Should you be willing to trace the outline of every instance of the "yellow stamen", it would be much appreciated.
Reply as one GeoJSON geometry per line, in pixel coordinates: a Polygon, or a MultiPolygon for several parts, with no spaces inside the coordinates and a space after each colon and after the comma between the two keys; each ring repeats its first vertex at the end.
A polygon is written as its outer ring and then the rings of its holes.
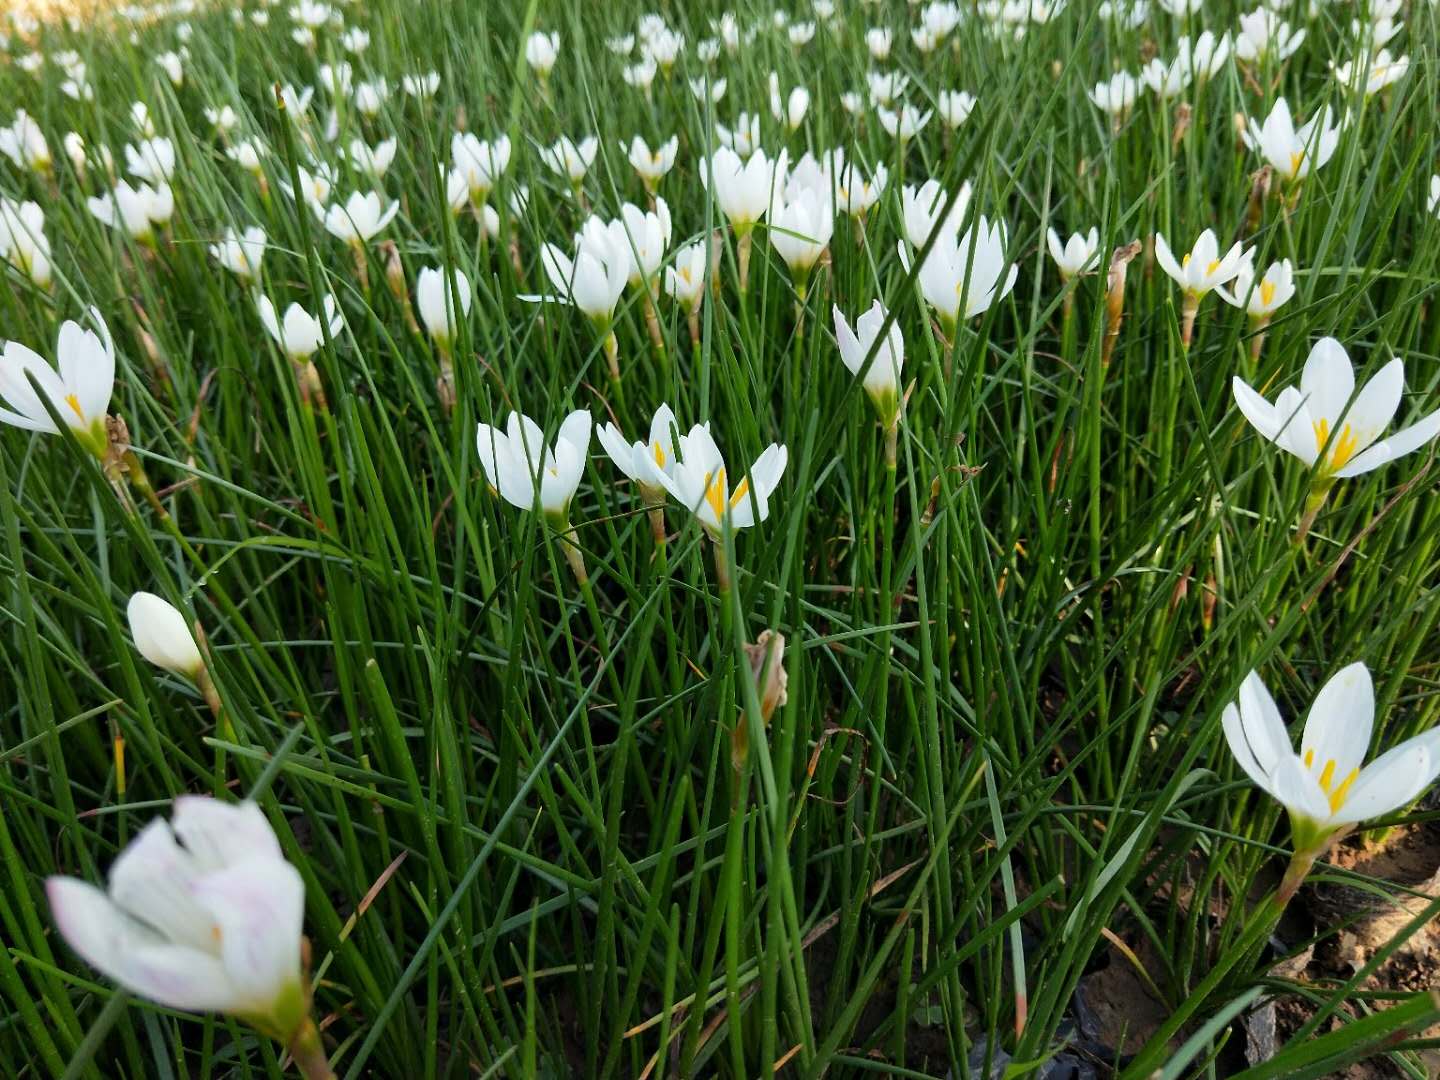
{"type": "Polygon", "coordinates": [[[1290,172],[1292,176],[1298,174],[1304,159],[1305,152],[1302,148],[1302,150],[1290,153],[1290,172]]]}
{"type": "Polygon", "coordinates": [[[79,403],[77,395],[72,393],[66,396],[64,400],[82,421],[85,419],[83,411],[79,403]]]}
{"type": "Polygon", "coordinates": [[[1313,767],[1314,759],[1315,754],[1313,748],[1305,751],[1303,760],[1307,769],[1313,767]]]}
{"type": "Polygon", "coordinates": [[[653,444],[653,454],[655,462],[659,467],[663,468],[666,460],[666,454],[657,440],[653,444]]]}
{"type": "Polygon", "coordinates": [[[1276,285],[1272,282],[1267,280],[1261,282],[1259,288],[1259,297],[1263,305],[1268,307],[1273,301],[1276,291],[1276,285]]]}
{"type": "Polygon", "coordinates": [[[729,504],[732,508],[738,506],[747,495],[749,487],[749,480],[747,475],[739,484],[731,496],[729,504]]]}
{"type": "Polygon", "coordinates": [[[1329,793],[1333,781],[1336,764],[1335,759],[1329,759],[1322,771],[1319,778],[1319,783],[1323,790],[1329,793]]]}
{"type": "MultiPolygon", "coordinates": [[[[1330,453],[1329,469],[1338,469],[1344,466],[1354,455],[1358,447],[1358,440],[1349,423],[1345,423],[1336,438],[1330,453]]],[[[1323,418],[1314,422],[1314,428],[1317,450],[1323,451],[1330,438],[1330,428],[1328,419],[1323,418]]]]}
{"type": "Polygon", "coordinates": [[[1207,277],[1216,273],[1221,264],[1221,260],[1216,259],[1211,261],[1207,264],[1206,273],[1207,277]]]}
{"type": "Polygon", "coordinates": [[[726,485],[725,470],[722,466],[716,473],[706,475],[706,483],[705,498],[717,522],[723,519],[726,507],[726,485]]]}
{"type": "Polygon", "coordinates": [[[1334,790],[1329,792],[1329,798],[1332,814],[1338,812],[1343,805],[1348,795],[1349,790],[1359,775],[1358,767],[1352,769],[1345,778],[1334,790]]]}

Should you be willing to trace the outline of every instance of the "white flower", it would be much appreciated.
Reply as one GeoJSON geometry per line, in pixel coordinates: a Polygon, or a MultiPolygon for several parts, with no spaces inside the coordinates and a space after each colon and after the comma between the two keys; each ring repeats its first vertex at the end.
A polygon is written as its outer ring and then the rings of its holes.
{"type": "Polygon", "coordinates": [[[247,139],[238,141],[226,148],[226,155],[243,169],[258,176],[262,171],[262,160],[268,153],[268,148],[257,139],[247,139]]]}
{"type": "Polygon", "coordinates": [[[503,135],[492,141],[486,142],[469,133],[457,133],[452,137],[451,148],[452,168],[465,176],[470,196],[474,201],[484,201],[507,169],[511,158],[511,146],[509,138],[503,135]]]}
{"type": "Polygon", "coordinates": [[[714,153],[701,175],[702,181],[713,194],[721,210],[738,233],[745,233],[764,215],[772,200],[772,195],[785,178],[788,156],[784,150],[772,164],[763,150],[755,152],[747,161],[742,161],[735,151],[721,146],[714,153]]]}
{"type": "Polygon", "coordinates": [[[772,115],[776,121],[782,123],[792,132],[798,129],[802,124],[810,103],[809,91],[804,86],[798,86],[792,89],[787,96],[782,96],[778,74],[772,71],[769,77],[770,107],[772,115]]]}
{"type": "Polygon", "coordinates": [[[645,56],[637,63],[625,66],[622,71],[622,77],[627,84],[643,91],[648,91],[652,85],[658,71],[655,61],[650,56],[645,56]]]}
{"type": "MultiPolygon", "coordinates": [[[[274,305],[267,296],[258,296],[257,301],[258,313],[263,326],[283,352],[293,361],[308,360],[324,343],[326,326],[294,302],[284,313],[283,322],[278,319],[274,305]]],[[[333,295],[327,294],[324,300],[324,315],[332,341],[339,333],[344,324],[343,316],[339,312],[333,295]]]]}
{"type": "Polygon", "coordinates": [[[813,39],[816,27],[814,21],[795,23],[787,29],[787,35],[790,45],[797,47],[802,46],[813,39]]]}
{"type": "Polygon", "coordinates": [[[530,67],[542,78],[548,77],[557,62],[560,44],[558,32],[533,32],[526,41],[525,58],[530,67]]]}
{"type": "Polygon", "coordinates": [[[1262,126],[1250,117],[1242,137],[1247,146],[1259,153],[1280,176],[1288,180],[1303,180],[1313,169],[1324,165],[1333,155],[1338,146],[1341,126],[1333,123],[1333,112],[1328,105],[1296,130],[1287,101],[1282,97],[1277,100],[1262,126]]]}
{"type": "Polygon", "coordinates": [[[893,34],[890,29],[881,27],[873,27],[868,29],[865,35],[866,46],[873,58],[882,62],[888,58],[892,48],[893,40],[893,34]]]}
{"type": "Polygon", "coordinates": [[[723,78],[711,80],[703,78],[697,79],[692,77],[689,81],[690,90],[697,100],[703,103],[708,99],[711,104],[715,104],[722,100],[726,92],[727,86],[727,80],[723,78]]]}
{"type": "Polygon", "coordinates": [[[678,146],[678,137],[675,135],[652,151],[644,140],[638,135],[632,139],[628,149],[628,158],[632,166],[648,187],[652,187],[671,170],[675,162],[678,146]]]}
{"type": "Polygon", "coordinates": [[[1408,56],[1393,58],[1387,49],[1382,49],[1372,58],[1364,58],[1332,67],[1335,75],[1341,86],[1352,87],[1358,84],[1364,95],[1368,97],[1400,80],[1407,73],[1410,61],[1408,56]]]}
{"type": "Polygon", "coordinates": [[[361,27],[355,27],[347,30],[342,34],[340,39],[342,47],[348,52],[355,55],[363,54],[368,48],[371,42],[371,35],[361,27]]]}
{"type": "Polygon", "coordinates": [[[573,260],[553,244],[546,243],[541,250],[541,262],[552,285],[559,293],[558,299],[572,304],[593,321],[607,326],[613,315],[614,309],[628,281],[632,261],[631,254],[622,233],[618,240],[613,232],[603,228],[576,237],[576,254],[573,260]]]}
{"type": "Polygon", "coordinates": [[[1427,205],[1430,213],[1440,215],[1440,173],[1432,176],[1430,183],[1430,191],[1427,205]]]}
{"type": "Polygon", "coordinates": [[[666,28],[662,28],[645,39],[642,45],[642,52],[645,57],[657,64],[665,72],[669,72],[683,49],[685,40],[683,36],[666,28]]]}
{"type": "Polygon", "coordinates": [[[568,136],[562,136],[555,143],[541,151],[542,160],[558,175],[574,184],[579,184],[584,178],[595,157],[598,147],[598,139],[594,136],[585,137],[578,145],[568,136]]]}
{"type": "Polygon", "coordinates": [[[224,238],[209,247],[210,253],[220,265],[244,280],[249,281],[259,277],[262,259],[266,248],[266,232],[258,226],[250,226],[241,235],[233,227],[227,228],[224,238]]]}
{"type": "Polygon", "coordinates": [[[142,183],[133,187],[124,180],[119,180],[111,193],[87,199],[87,206],[93,216],[108,226],[123,230],[137,240],[148,240],[153,234],[153,226],[166,224],[172,215],[174,207],[173,193],[168,185],[162,184],[155,188],[142,183]]]}
{"type": "Polygon", "coordinates": [[[353,68],[348,62],[342,61],[335,65],[325,64],[320,65],[317,71],[317,77],[320,84],[331,97],[344,97],[351,93],[353,78],[353,68]]]}
{"type": "Polygon", "coordinates": [[[665,278],[665,291],[688,312],[696,310],[703,295],[707,258],[706,245],[697,242],[680,249],[675,254],[673,265],[666,267],[665,278]]]}
{"type": "Polygon", "coordinates": [[[671,218],[667,203],[663,197],[656,197],[654,211],[647,212],[629,203],[622,205],[620,222],[622,233],[621,241],[631,254],[629,281],[632,285],[651,281],[660,271],[672,234],[671,218]]]}
{"type": "Polygon", "coordinates": [[[834,218],[828,195],[822,196],[813,188],[803,187],[792,197],[788,196],[771,207],[767,218],[770,241],[797,280],[801,280],[814,266],[828,245],[833,234],[834,218]]]}
{"type": "MultiPolygon", "coordinates": [[[[1004,252],[1005,234],[1003,224],[997,221],[993,226],[981,214],[972,228],[958,238],[943,232],[920,267],[918,279],[922,294],[934,309],[947,333],[952,331],[957,321],[981,314],[1010,293],[1019,269],[1013,265],[1007,266],[1004,252]]],[[[909,272],[910,258],[905,243],[900,241],[899,252],[903,267],[909,272]]]]}
{"type": "Polygon", "coordinates": [[[1222,286],[1215,291],[1232,306],[1245,308],[1253,319],[1267,319],[1296,293],[1292,263],[1287,259],[1272,264],[1259,281],[1255,281],[1255,268],[1250,260],[1243,262],[1228,290],[1222,286]]]}
{"type": "Polygon", "coordinates": [[[66,320],[60,328],[56,349],[56,369],[29,348],[14,340],[6,341],[0,361],[0,423],[36,432],[58,434],[58,428],[27,377],[32,376],[52,408],[85,447],[98,456],[104,455],[108,443],[105,420],[113,390],[115,363],[114,342],[98,310],[92,307],[88,313],[100,333],[82,329],[78,323],[66,320]]]}
{"type": "Polygon", "coordinates": [[[295,22],[312,29],[318,29],[328,24],[332,15],[332,10],[329,5],[317,0],[302,0],[289,9],[289,14],[295,22]]]}
{"type": "Polygon", "coordinates": [[[865,109],[865,100],[858,92],[848,91],[840,94],[840,104],[847,113],[853,116],[859,116],[865,109]]]}
{"type": "Polygon", "coordinates": [[[357,137],[351,141],[349,148],[349,158],[354,167],[377,180],[383,177],[393,161],[397,150],[397,139],[392,137],[371,147],[361,138],[357,137]]]}
{"type": "Polygon", "coordinates": [[[1249,13],[1240,15],[1240,33],[1234,44],[1235,55],[1241,60],[1256,61],[1269,57],[1279,61],[1289,58],[1304,41],[1307,32],[1304,28],[1294,32],[1287,22],[1275,11],[1265,7],[1260,7],[1249,13]]]}
{"type": "Polygon", "coordinates": [[[632,34],[626,34],[606,38],[605,45],[608,50],[618,56],[626,56],[633,52],[636,37],[632,34]]]}
{"type": "Polygon", "coordinates": [[[1133,75],[1123,71],[1115,74],[1109,80],[1096,84],[1089,94],[1090,100],[1103,111],[1113,116],[1118,116],[1128,111],[1133,105],[1138,94],[1138,82],[1133,75]]]}
{"type": "Polygon", "coordinates": [[[1237,703],[1227,704],[1222,714],[1222,726],[1231,751],[1248,778],[1288,810],[1295,852],[1307,855],[1322,854],[1337,834],[1367,819],[1383,816],[1408,804],[1434,780],[1440,764],[1436,729],[1411,738],[1363,766],[1372,735],[1375,707],[1373,683],[1365,664],[1357,662],[1342,669],[1322,686],[1307,716],[1298,755],[1294,750],[1279,708],[1257,673],[1252,670],[1241,685],[1237,703]]]}
{"type": "Polygon", "coordinates": [[[389,83],[383,77],[360,83],[354,87],[353,98],[356,109],[363,115],[370,117],[377,115],[390,95],[389,83]]]}
{"type": "Polygon", "coordinates": [[[717,138],[724,148],[731,149],[742,158],[749,158],[760,146],[760,116],[741,111],[738,117],[734,129],[728,128],[717,122],[715,126],[717,138]]]}
{"type": "Polygon", "coordinates": [[[1093,226],[1087,234],[1074,233],[1062,246],[1059,235],[1053,228],[1047,229],[1047,243],[1050,254],[1064,280],[1093,269],[1098,265],[1099,231],[1093,226]]]}
{"type": "Polygon", "coordinates": [[[138,146],[126,145],[125,152],[127,171],[132,175],[151,184],[167,183],[174,177],[176,160],[173,142],[168,138],[153,138],[141,142],[138,146]]]}
{"type": "MultiPolygon", "coordinates": [[[[300,186],[299,191],[300,197],[318,213],[322,211],[325,204],[328,200],[336,178],[335,170],[325,162],[316,163],[314,174],[301,165],[297,167],[300,186]]],[[[281,183],[284,190],[294,199],[295,192],[288,183],[281,183]]]]}
{"type": "Polygon", "coordinates": [[[239,124],[239,117],[234,108],[228,104],[217,108],[206,106],[203,111],[207,121],[216,131],[223,135],[233,130],[239,124]]]}
{"type": "Polygon", "coordinates": [[[768,446],[738,485],[731,487],[722,455],[706,427],[696,424],[687,435],[679,436],[676,462],[670,472],[661,474],[660,479],[672,497],[693,513],[713,539],[727,526],[737,529],[749,527],[768,518],[769,501],[783,474],[787,460],[787,448],[773,443],[768,446]]]}
{"type": "Polygon", "coordinates": [[[1192,70],[1189,58],[1182,55],[1169,64],[1157,57],[1152,59],[1140,70],[1140,81],[1163,99],[1172,97],[1184,91],[1191,81],[1192,70]]]}
{"type": "Polygon", "coordinates": [[[872,103],[878,106],[888,106],[904,94],[909,84],[909,77],[899,72],[869,72],[866,77],[868,89],[872,103]]]}
{"type": "Polygon", "coordinates": [[[469,280],[459,268],[453,269],[448,286],[443,270],[434,268],[422,268],[419,273],[416,286],[416,304],[422,324],[437,342],[446,345],[453,339],[456,327],[455,306],[458,302],[461,315],[468,316],[471,304],[472,292],[469,280]]]}
{"type": "Polygon", "coordinates": [[[665,477],[673,470],[676,463],[675,439],[679,436],[679,425],[669,404],[663,404],[654,412],[647,442],[627,442],[621,430],[609,422],[595,431],[605,453],[622,473],[639,487],[643,501],[652,506],[663,504],[666,497],[665,477]]]}
{"type": "Polygon", "coordinates": [[[147,106],[143,101],[136,101],[132,103],[130,111],[132,124],[144,138],[152,138],[157,134],[147,106]]]}
{"type": "Polygon", "coordinates": [[[1232,48],[1230,35],[1226,34],[1217,39],[1213,32],[1205,30],[1192,42],[1188,35],[1180,38],[1177,43],[1177,50],[1180,62],[1184,63],[1195,81],[1202,82],[1218,73],[1229,60],[1232,48]]]}
{"type": "Polygon", "coordinates": [[[155,57],[156,64],[160,67],[174,87],[178,88],[183,85],[184,79],[183,59],[179,53],[172,51],[158,53],[155,57]]]}
{"type": "Polygon", "coordinates": [[[39,287],[48,288],[52,279],[49,242],[44,232],[45,219],[41,207],[33,201],[18,202],[0,195],[0,259],[7,261],[39,287]]]}
{"type": "Polygon", "coordinates": [[[48,144],[40,127],[23,109],[18,109],[10,126],[0,129],[0,151],[12,160],[17,166],[43,172],[50,168],[52,159],[48,144]]]}
{"type": "Polygon", "coordinates": [[[857,165],[850,163],[840,171],[835,191],[836,208],[855,217],[862,217],[879,200],[888,182],[888,170],[883,164],[877,165],[873,176],[867,180],[857,165]]]}
{"type": "Polygon", "coordinates": [[[1424,445],[1440,433],[1440,408],[1377,443],[1381,432],[1391,423],[1400,405],[1404,384],[1403,362],[1395,357],[1356,393],[1354,371],[1344,347],[1328,336],[1317,342],[1309,354],[1299,386],[1282,390],[1273,406],[1237,376],[1231,384],[1238,407],[1250,423],[1265,438],[1317,470],[1322,479],[1353,477],[1366,473],[1424,445]]]}
{"type": "Polygon", "coordinates": [[[372,191],[367,193],[353,192],[343,205],[337,203],[330,206],[323,216],[323,224],[327,231],[336,238],[355,245],[366,243],[385,228],[398,212],[399,202],[392,202],[386,208],[377,192],[372,191]]]}
{"type": "Polygon", "coordinates": [[[882,424],[888,428],[894,424],[899,412],[901,375],[904,355],[904,341],[898,322],[893,323],[885,338],[877,346],[876,341],[887,315],[886,310],[877,299],[866,313],[860,316],[853,331],[838,306],[832,308],[837,343],[842,361],[852,375],[859,375],[873,348],[874,357],[863,379],[863,387],[879,414],[882,424]]]}
{"type": "MultiPolygon", "coordinates": [[[[314,94],[314,88],[307,86],[299,90],[292,85],[287,84],[280,89],[280,97],[286,109],[297,122],[306,114],[314,94]]],[[[348,77],[345,88],[348,93],[348,77]]]]}
{"type": "Polygon", "coordinates": [[[932,112],[928,110],[922,114],[913,106],[904,102],[896,112],[882,106],[876,108],[876,114],[882,126],[889,135],[907,140],[918,134],[931,119],[932,112]]]}
{"type": "MultiPolygon", "coordinates": [[[[907,185],[902,189],[902,215],[906,236],[912,246],[917,250],[923,247],[937,227],[939,216],[949,201],[948,194],[938,181],[931,179],[918,187],[907,185]]],[[[971,197],[971,186],[968,181],[963,184],[948,215],[940,226],[941,240],[957,235],[965,217],[971,197]]]]}
{"type": "Polygon", "coordinates": [[[1155,258],[1165,273],[1175,281],[1187,295],[1198,298],[1235,277],[1246,257],[1242,242],[1238,242],[1222,256],[1218,250],[1218,242],[1212,230],[1206,229],[1197,239],[1193,248],[1177,262],[1163,235],[1157,232],[1155,236],[1155,258]]]}
{"type": "Polygon", "coordinates": [[[582,476],[588,455],[592,421],[589,411],[576,409],[563,420],[553,447],[546,446],[543,432],[532,419],[511,411],[505,432],[481,422],[477,428],[477,447],[482,468],[490,485],[507,501],[523,510],[532,509],[538,499],[542,512],[558,524],[568,522],[568,508],[582,476]]]}
{"type": "Polygon", "coordinates": [[[185,616],[166,600],[152,593],[142,591],[132,594],[127,606],[127,617],[136,648],[147,661],[169,672],[194,680],[204,666],[204,661],[185,616]]]}
{"type": "Polygon", "coordinates": [[[916,50],[922,54],[932,53],[941,43],[941,37],[924,25],[911,29],[911,38],[916,50]]]}
{"type": "Polygon", "coordinates": [[[155,819],[137,835],[110,867],[108,893],[76,878],[53,876],[46,880],[47,894],[60,934],[84,960],[126,989],[166,1007],[195,1012],[222,1012],[242,1018],[264,1033],[285,1042],[306,1022],[307,1003],[301,968],[305,885],[299,872],[286,861],[271,826],[254,803],[227,804],[205,796],[181,796],[174,801],[172,822],[155,819]]]}
{"type": "Polygon", "coordinates": [[[1161,8],[1173,16],[1180,18],[1190,15],[1198,15],[1204,7],[1204,0],[1157,0],[1161,8]]]}
{"type": "Polygon", "coordinates": [[[957,128],[966,123],[978,100],[972,95],[964,91],[941,91],[937,97],[937,106],[939,114],[948,127],[957,128]]]}
{"type": "Polygon", "coordinates": [[[402,77],[400,84],[403,92],[412,97],[419,99],[428,99],[434,97],[438,91],[441,79],[439,73],[433,71],[423,74],[408,74],[402,77]]]}

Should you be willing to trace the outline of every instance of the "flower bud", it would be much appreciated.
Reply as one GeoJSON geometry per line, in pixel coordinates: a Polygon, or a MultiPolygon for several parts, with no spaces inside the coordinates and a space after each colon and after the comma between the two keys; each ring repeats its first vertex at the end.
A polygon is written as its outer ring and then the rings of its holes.
{"type": "Polygon", "coordinates": [[[137,592],[131,597],[127,607],[127,616],[136,647],[147,660],[158,667],[193,680],[197,678],[204,666],[203,658],[183,614],[163,598],[148,592],[137,592]]]}

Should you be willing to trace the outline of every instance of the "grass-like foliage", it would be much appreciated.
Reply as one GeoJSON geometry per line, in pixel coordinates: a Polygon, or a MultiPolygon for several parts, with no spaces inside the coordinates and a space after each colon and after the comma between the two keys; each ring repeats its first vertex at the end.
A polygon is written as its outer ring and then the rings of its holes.
{"type": "Polygon", "coordinates": [[[0,1072],[13,1077],[308,1077],[1025,1076],[1084,1064],[1108,1075],[1325,1076],[1365,1056],[1415,1078],[1440,1003],[1382,975],[1440,905],[1330,860],[1339,852],[1419,835],[1440,758],[1440,550],[1434,413],[1440,406],[1437,7],[1426,0],[1224,2],[899,3],[624,3],[250,0],[9,23],[0,59],[0,740],[0,1072]],[[1343,933],[1343,921],[1283,919],[1340,885],[1402,915],[1353,976],[1295,981],[1276,961],[1343,933]],[[1106,1042],[1084,982],[1109,959],[1139,980],[1159,1019],[1106,1042]],[[1299,1009],[1266,1054],[1245,1056],[1246,1021],[1278,997],[1299,1009]],[[664,153],[636,172],[633,137],[664,153]]]}

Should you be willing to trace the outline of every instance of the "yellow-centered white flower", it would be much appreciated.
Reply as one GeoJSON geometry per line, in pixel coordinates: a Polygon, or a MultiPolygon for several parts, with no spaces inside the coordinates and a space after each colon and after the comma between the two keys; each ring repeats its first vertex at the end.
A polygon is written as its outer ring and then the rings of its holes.
{"type": "Polygon", "coordinates": [[[1440,433],[1440,408],[1382,440],[1380,435],[1396,416],[1404,389],[1403,361],[1395,357],[1356,393],[1354,369],[1342,344],[1327,336],[1314,344],[1305,365],[1299,386],[1284,388],[1273,405],[1237,376],[1231,382],[1236,402],[1245,418],[1265,438],[1317,470],[1322,481],[1357,476],[1381,466],[1428,443],[1440,433]]]}
{"type": "Polygon", "coordinates": [[[250,226],[242,234],[230,226],[220,241],[209,246],[209,252],[219,265],[245,281],[251,281],[259,276],[267,239],[265,231],[260,226],[250,226]]]}
{"type": "Polygon", "coordinates": [[[834,213],[827,198],[820,195],[812,187],[802,187],[770,208],[767,220],[767,231],[771,242],[799,283],[812,269],[829,244],[834,229],[834,213]]]}
{"type": "Polygon", "coordinates": [[[1373,684],[1366,665],[1357,662],[1342,669],[1321,688],[1307,716],[1297,754],[1277,705],[1257,673],[1252,670],[1240,687],[1238,702],[1226,705],[1222,715],[1223,730],[1232,753],[1249,779],[1288,810],[1294,847],[1299,854],[1322,854],[1336,834],[1370,818],[1381,817],[1408,804],[1434,780],[1440,759],[1437,755],[1439,728],[1405,741],[1365,765],[1373,726],[1375,707],[1373,684]]]}
{"type": "Polygon", "coordinates": [[[674,166],[678,148],[678,136],[673,136],[652,151],[645,141],[638,135],[632,139],[628,149],[628,160],[648,189],[653,190],[658,183],[674,166]]]}
{"type": "Polygon", "coordinates": [[[678,421],[668,404],[663,404],[654,412],[647,442],[628,442],[619,428],[609,421],[595,431],[605,453],[622,473],[639,487],[643,501],[648,505],[655,506],[665,503],[667,489],[664,477],[674,469],[676,462],[675,441],[680,435],[678,421]]]}
{"type": "Polygon", "coordinates": [[[113,340],[97,308],[88,311],[100,334],[82,328],[77,322],[66,320],[58,332],[55,368],[31,349],[16,341],[6,341],[0,357],[0,403],[0,423],[36,432],[59,434],[59,429],[29,381],[32,375],[51,407],[86,449],[98,456],[104,456],[108,443],[105,421],[114,386],[115,356],[113,340]]]}
{"type": "Polygon", "coordinates": [[[712,538],[719,537],[726,526],[737,529],[749,527],[768,518],[769,501],[783,474],[788,456],[786,447],[771,443],[740,482],[732,487],[723,457],[707,427],[697,424],[679,438],[676,450],[679,459],[668,473],[661,474],[662,482],[673,498],[692,512],[712,538]]]}
{"type": "Polygon", "coordinates": [[[1368,97],[1400,80],[1408,71],[1410,61],[1408,56],[1393,57],[1387,49],[1380,49],[1373,57],[1366,55],[1333,67],[1335,77],[1342,86],[1349,88],[1358,85],[1364,96],[1368,97]]]}
{"type": "Polygon", "coordinates": [[[588,410],[575,410],[563,420],[553,447],[547,447],[543,432],[533,420],[516,412],[511,413],[504,431],[481,422],[477,429],[477,449],[488,483],[506,500],[520,509],[531,510],[538,500],[542,512],[558,525],[568,525],[568,507],[582,477],[588,454],[592,420],[588,410]]]}
{"type": "Polygon", "coordinates": [[[1246,253],[1242,243],[1238,242],[1222,256],[1218,250],[1218,242],[1213,231],[1207,228],[1197,239],[1192,249],[1177,262],[1163,234],[1156,232],[1155,237],[1155,258],[1166,274],[1174,280],[1189,297],[1198,298],[1235,277],[1246,258],[1246,253]]]}
{"type": "Polygon", "coordinates": [[[707,261],[706,244],[698,242],[679,249],[676,253],[672,265],[666,267],[664,278],[665,291],[688,313],[693,312],[698,306],[703,294],[707,261]]]}
{"type": "Polygon", "coordinates": [[[1333,122],[1334,112],[1328,105],[1299,127],[1295,127],[1288,104],[1283,97],[1278,99],[1262,125],[1250,117],[1242,136],[1246,145],[1257,152],[1283,179],[1301,180],[1330,160],[1337,148],[1342,126],[1333,122]]]}
{"type": "Polygon", "coordinates": [[[1307,31],[1303,29],[1295,30],[1275,11],[1262,6],[1249,13],[1239,15],[1240,32],[1234,43],[1234,53],[1238,59],[1246,61],[1262,61],[1268,58],[1277,61],[1288,59],[1304,41],[1307,31]]]}
{"type": "Polygon", "coordinates": [[[451,147],[452,169],[464,176],[471,198],[476,201],[484,201],[507,169],[511,158],[511,144],[509,138],[503,135],[492,141],[483,141],[470,133],[456,133],[452,138],[451,147]]]}
{"type": "Polygon", "coordinates": [[[1272,264],[1257,282],[1253,263],[1246,259],[1228,288],[1218,286],[1216,291],[1226,302],[1236,307],[1244,307],[1252,319],[1269,319],[1275,311],[1295,295],[1294,271],[1291,262],[1287,259],[1272,264]]]}
{"type": "MultiPolygon", "coordinates": [[[[974,225],[958,238],[942,233],[920,267],[918,280],[923,296],[934,310],[947,334],[952,334],[958,321],[982,314],[1012,290],[1019,268],[1007,263],[1004,250],[1006,241],[1004,224],[998,221],[992,226],[981,214],[974,225]]],[[[904,242],[898,244],[902,266],[909,271],[911,257],[904,242]]]]}
{"type": "Polygon", "coordinates": [[[937,109],[941,118],[947,126],[953,129],[962,126],[972,113],[977,103],[976,97],[965,91],[946,91],[937,94],[937,109]]]}
{"type": "Polygon", "coordinates": [[[285,860],[273,830],[255,803],[227,804],[205,796],[183,796],[174,800],[172,821],[156,818],[136,836],[110,867],[107,892],[76,878],[52,876],[45,882],[51,908],[62,937],[85,961],[126,989],[163,1006],[193,1012],[220,1012],[238,1017],[270,1036],[286,1042],[301,1026],[308,1010],[301,966],[305,884],[299,872],[285,860]]]}
{"type": "Polygon", "coordinates": [[[0,258],[8,262],[41,288],[48,288],[52,279],[49,242],[44,231],[45,219],[41,207],[33,201],[20,202],[0,195],[0,258]]]}

